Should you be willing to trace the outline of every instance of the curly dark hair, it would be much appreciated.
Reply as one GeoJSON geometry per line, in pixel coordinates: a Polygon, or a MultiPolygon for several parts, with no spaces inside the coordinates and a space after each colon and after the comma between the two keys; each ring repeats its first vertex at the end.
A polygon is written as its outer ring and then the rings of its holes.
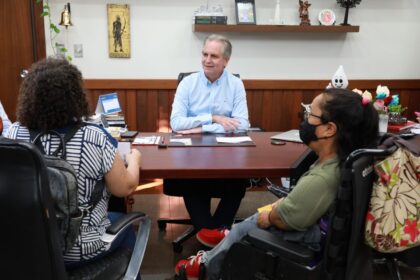
{"type": "Polygon", "coordinates": [[[88,117],[90,113],[88,102],[84,91],[81,72],[73,65],[64,59],[52,58],[48,58],[37,62],[32,65],[27,76],[24,79],[21,85],[17,108],[17,119],[22,125],[32,129],[37,129],[43,131],[60,128],[65,126],[72,122],[81,121],[83,117],[88,117]]]}
{"type": "Polygon", "coordinates": [[[323,93],[324,97],[320,105],[323,117],[330,121],[335,123],[337,127],[337,135],[336,140],[338,157],[341,165],[350,153],[356,149],[365,148],[376,148],[377,144],[378,130],[378,114],[371,103],[365,104],[362,103],[362,97],[356,93],[346,89],[340,89],[333,88],[325,90],[323,93]]]}

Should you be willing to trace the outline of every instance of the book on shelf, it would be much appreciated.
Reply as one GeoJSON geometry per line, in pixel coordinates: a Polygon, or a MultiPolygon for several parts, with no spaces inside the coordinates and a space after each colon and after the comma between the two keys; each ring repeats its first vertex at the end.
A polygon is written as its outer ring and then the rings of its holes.
{"type": "Polygon", "coordinates": [[[199,15],[195,16],[195,24],[227,24],[227,16],[212,16],[199,15]]]}
{"type": "Polygon", "coordinates": [[[156,145],[160,144],[161,138],[161,136],[138,136],[133,140],[132,145],[156,145]]]}
{"type": "Polygon", "coordinates": [[[388,124],[388,132],[399,132],[406,129],[416,126],[417,124],[416,122],[408,120],[406,123],[398,124],[388,124]]]}

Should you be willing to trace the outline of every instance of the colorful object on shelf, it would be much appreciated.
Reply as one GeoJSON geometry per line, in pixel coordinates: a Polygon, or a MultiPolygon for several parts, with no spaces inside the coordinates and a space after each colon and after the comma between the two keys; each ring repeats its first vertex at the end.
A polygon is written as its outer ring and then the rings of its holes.
{"type": "Polygon", "coordinates": [[[327,87],[328,88],[337,88],[346,89],[348,86],[348,80],[346,75],[344,71],[344,69],[342,65],[340,65],[333,76],[331,80],[331,81],[327,87]]]}
{"type": "Polygon", "coordinates": [[[318,16],[319,23],[322,25],[329,26],[334,25],[336,20],[336,16],[334,12],[330,9],[323,9],[325,10],[321,10],[318,16]]]}

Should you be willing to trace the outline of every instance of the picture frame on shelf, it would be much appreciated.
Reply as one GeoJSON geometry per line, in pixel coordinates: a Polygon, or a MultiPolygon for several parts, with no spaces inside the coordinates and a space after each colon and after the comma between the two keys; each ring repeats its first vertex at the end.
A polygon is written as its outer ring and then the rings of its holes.
{"type": "Polygon", "coordinates": [[[256,24],[256,19],[255,4],[254,0],[235,0],[236,20],[237,24],[256,24]]]}

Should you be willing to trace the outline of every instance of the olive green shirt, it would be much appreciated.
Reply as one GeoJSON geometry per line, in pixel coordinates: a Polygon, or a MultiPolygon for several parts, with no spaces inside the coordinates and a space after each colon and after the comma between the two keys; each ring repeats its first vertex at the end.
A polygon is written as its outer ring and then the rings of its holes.
{"type": "Polygon", "coordinates": [[[336,157],[327,160],[322,164],[317,161],[312,165],[308,171],[303,174],[292,191],[278,206],[276,210],[287,225],[294,230],[303,231],[312,225],[316,223],[319,218],[326,212],[333,201],[336,195],[340,181],[340,175],[338,165],[338,158],[336,157]]]}

